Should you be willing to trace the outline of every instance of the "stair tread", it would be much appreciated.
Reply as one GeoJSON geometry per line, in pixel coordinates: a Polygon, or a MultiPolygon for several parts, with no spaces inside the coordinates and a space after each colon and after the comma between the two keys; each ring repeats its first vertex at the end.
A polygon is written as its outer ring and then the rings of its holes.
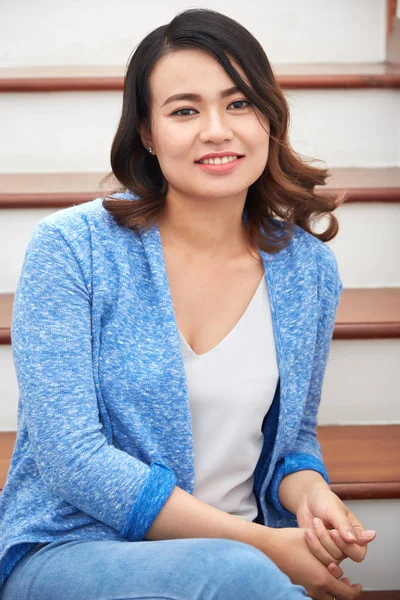
{"type": "MultiPolygon", "coordinates": [[[[344,498],[362,498],[364,490],[368,497],[374,497],[371,491],[374,487],[380,490],[380,497],[400,497],[400,464],[398,460],[400,453],[400,425],[364,425],[344,426],[337,425],[333,426],[319,426],[317,429],[325,464],[327,468],[334,491],[344,498]]],[[[0,432],[0,490],[4,487],[5,481],[16,436],[16,432],[0,432]]]]}
{"type": "MultiPolygon", "coordinates": [[[[71,77],[120,77],[124,75],[125,71],[125,65],[41,65],[37,66],[22,66],[0,67],[0,79],[18,78],[71,77]]],[[[389,73],[400,73],[400,65],[382,62],[359,63],[355,62],[345,63],[334,62],[332,63],[274,63],[272,66],[277,74],[313,74],[317,75],[332,74],[337,75],[346,74],[379,75],[389,73]]]]}
{"type": "MultiPolygon", "coordinates": [[[[126,67],[122,65],[57,65],[55,66],[6,67],[0,68],[0,91],[18,91],[70,90],[115,90],[122,89],[124,75],[126,67]]],[[[325,88],[398,87],[400,83],[400,66],[386,62],[374,63],[334,63],[325,63],[273,64],[273,69],[281,86],[285,88],[325,88]]]]}
{"type": "MultiPolygon", "coordinates": [[[[108,187],[99,184],[106,173],[102,172],[70,173],[12,173],[0,174],[0,208],[53,207],[51,206],[65,207],[93,199],[109,191],[108,187]]],[[[400,201],[400,167],[387,167],[385,168],[332,168],[326,186],[317,186],[316,190],[339,190],[348,189],[353,198],[362,201],[366,199],[380,201],[400,201]]]]}
{"type": "MultiPolygon", "coordinates": [[[[376,325],[393,325],[400,328],[400,288],[361,288],[355,289],[345,288],[342,294],[336,318],[334,338],[341,338],[340,332],[342,328],[346,331],[347,326],[370,328],[376,325]]],[[[14,293],[0,293],[0,343],[9,343],[14,293]]]]}

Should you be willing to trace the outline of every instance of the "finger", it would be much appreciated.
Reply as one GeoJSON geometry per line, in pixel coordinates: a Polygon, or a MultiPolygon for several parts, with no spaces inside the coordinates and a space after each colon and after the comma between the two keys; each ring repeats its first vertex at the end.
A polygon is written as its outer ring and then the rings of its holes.
{"type": "Polygon", "coordinates": [[[340,534],[337,530],[334,529],[329,531],[329,533],[332,537],[335,543],[345,555],[351,559],[356,562],[362,562],[366,556],[367,550],[366,546],[362,547],[355,543],[347,544],[349,543],[344,542],[340,534]]]}
{"type": "Polygon", "coordinates": [[[363,527],[362,523],[355,517],[344,503],[337,497],[337,502],[329,506],[328,522],[333,526],[331,527],[339,531],[342,538],[347,544],[357,543],[357,531],[353,526],[353,524],[363,527]]]}
{"type": "Polygon", "coordinates": [[[326,528],[322,520],[318,518],[313,519],[314,532],[322,545],[326,550],[338,564],[347,557],[342,551],[336,544],[329,532],[326,528]]]}
{"type": "Polygon", "coordinates": [[[354,600],[359,598],[362,591],[362,587],[361,584],[354,584],[350,585],[348,578],[344,578],[340,580],[332,580],[327,591],[337,600],[354,600]]]}
{"type": "Polygon", "coordinates": [[[347,517],[352,525],[353,531],[355,535],[357,540],[357,544],[364,545],[375,539],[376,535],[376,530],[366,530],[365,526],[361,523],[357,517],[347,508],[347,517]]]}
{"type": "Polygon", "coordinates": [[[333,562],[328,565],[328,571],[337,579],[341,579],[343,576],[343,570],[334,562],[333,562]]]}
{"type": "Polygon", "coordinates": [[[323,564],[327,567],[330,564],[336,560],[325,550],[318,538],[312,530],[306,530],[305,534],[305,538],[308,546],[312,554],[323,564]]]}
{"type": "Polygon", "coordinates": [[[360,545],[365,545],[369,543],[375,539],[376,537],[376,531],[374,530],[365,530],[364,528],[357,525],[353,525],[353,527],[356,532],[357,544],[360,545]]]}

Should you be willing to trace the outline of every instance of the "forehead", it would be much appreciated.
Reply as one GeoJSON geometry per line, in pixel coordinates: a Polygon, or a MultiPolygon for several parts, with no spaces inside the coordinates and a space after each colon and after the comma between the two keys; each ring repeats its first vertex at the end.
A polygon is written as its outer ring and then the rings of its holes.
{"type": "MultiPolygon", "coordinates": [[[[174,93],[189,92],[195,92],[206,95],[207,90],[216,86],[218,91],[223,88],[235,84],[215,58],[204,52],[196,50],[180,50],[166,55],[159,60],[152,71],[149,82],[153,98],[161,105],[167,97],[174,93]]],[[[248,80],[243,71],[234,61],[230,59],[232,65],[239,73],[248,84],[248,80]]]]}

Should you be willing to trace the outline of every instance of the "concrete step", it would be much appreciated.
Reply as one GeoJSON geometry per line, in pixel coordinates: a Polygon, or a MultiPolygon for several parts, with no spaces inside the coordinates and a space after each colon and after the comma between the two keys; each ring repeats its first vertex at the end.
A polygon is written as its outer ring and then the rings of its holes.
{"type": "MultiPolygon", "coordinates": [[[[400,352],[400,288],[373,290],[369,289],[351,290],[344,289],[339,307],[331,349],[322,391],[319,419],[321,425],[383,424],[400,423],[400,405],[398,401],[399,378],[398,367],[400,352]]],[[[13,294],[0,294],[0,397],[5,398],[0,409],[0,431],[15,430],[17,422],[18,386],[14,367],[10,342],[10,333],[13,299],[13,294]]]]}
{"type": "MultiPolygon", "coordinates": [[[[46,92],[8,93],[0,94],[0,168],[3,173],[27,172],[104,171],[109,170],[109,153],[119,120],[122,103],[122,93],[117,91],[96,92],[92,91],[78,92],[46,92]]],[[[314,89],[310,90],[287,90],[286,94],[291,110],[291,123],[289,135],[293,148],[302,155],[319,159],[333,167],[366,167],[395,166],[399,164],[397,137],[393,132],[399,129],[399,115],[400,89],[355,89],[345,90],[314,89]],[[371,115],[374,115],[374,127],[371,129],[371,115]]]]}

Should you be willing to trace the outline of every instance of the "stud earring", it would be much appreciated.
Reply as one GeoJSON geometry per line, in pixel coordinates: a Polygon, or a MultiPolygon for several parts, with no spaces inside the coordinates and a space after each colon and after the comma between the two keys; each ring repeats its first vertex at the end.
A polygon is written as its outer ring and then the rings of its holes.
{"type": "Polygon", "coordinates": [[[152,153],[153,150],[152,147],[148,147],[149,152],[152,153]]]}

